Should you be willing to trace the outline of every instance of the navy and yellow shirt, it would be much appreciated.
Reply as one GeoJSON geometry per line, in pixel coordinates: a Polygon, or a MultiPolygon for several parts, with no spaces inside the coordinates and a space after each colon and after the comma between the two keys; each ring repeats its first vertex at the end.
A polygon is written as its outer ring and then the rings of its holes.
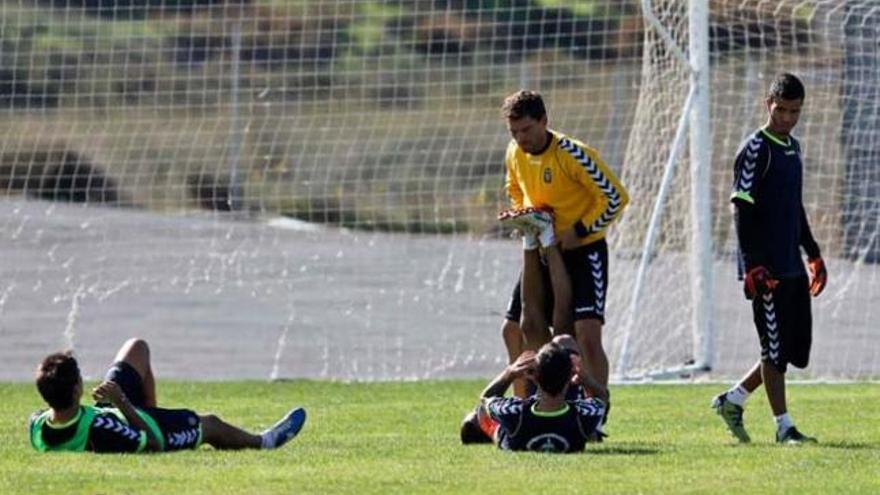
{"type": "Polygon", "coordinates": [[[819,249],[810,231],[802,201],[803,168],[800,143],[793,137],[782,139],[773,135],[764,129],[759,129],[750,135],[741,145],[736,157],[734,169],[734,180],[731,200],[737,208],[737,231],[739,242],[740,266],[747,270],[759,265],[766,267],[774,277],[794,277],[807,275],[805,269],[800,250],[802,246],[810,257],[819,256],[819,249]]]}
{"type": "Polygon", "coordinates": [[[534,155],[526,152],[513,140],[509,143],[506,154],[506,189],[513,208],[534,207],[551,207],[554,213],[554,225],[557,235],[579,222],[583,225],[579,234],[584,245],[604,238],[607,227],[618,218],[629,200],[628,194],[619,180],[601,158],[597,151],[561,133],[550,130],[551,142],[543,152],[534,155]]]}

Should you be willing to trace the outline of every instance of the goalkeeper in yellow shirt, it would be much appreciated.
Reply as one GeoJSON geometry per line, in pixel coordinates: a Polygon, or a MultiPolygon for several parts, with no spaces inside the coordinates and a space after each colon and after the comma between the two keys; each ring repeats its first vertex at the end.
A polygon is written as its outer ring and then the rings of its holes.
{"type": "MultiPolygon", "coordinates": [[[[513,295],[522,299],[522,330],[526,349],[536,349],[548,341],[547,324],[543,312],[545,283],[538,248],[543,246],[554,293],[567,290],[570,281],[570,314],[573,319],[574,335],[582,351],[587,370],[601,384],[607,387],[609,372],[608,360],[602,344],[602,330],[608,286],[608,252],[604,232],[619,216],[630,199],[622,184],[594,149],[557,131],[548,128],[548,117],[542,97],[535,91],[521,90],[507,97],[502,107],[502,113],[512,138],[506,152],[506,190],[514,209],[534,207],[553,210],[553,236],[525,234],[523,276],[513,295]],[[561,257],[565,269],[560,281],[558,263],[561,257]]],[[[554,308],[554,329],[557,333],[571,331],[554,308]]]]}

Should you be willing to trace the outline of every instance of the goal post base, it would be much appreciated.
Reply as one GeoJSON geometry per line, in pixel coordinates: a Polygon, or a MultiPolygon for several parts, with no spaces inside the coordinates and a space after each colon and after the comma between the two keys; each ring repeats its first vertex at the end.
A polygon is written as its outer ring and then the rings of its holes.
{"type": "Polygon", "coordinates": [[[711,372],[712,368],[711,364],[703,362],[697,362],[692,364],[686,364],[681,366],[647,371],[642,373],[626,374],[621,376],[615,377],[615,381],[626,383],[631,382],[665,381],[674,380],[691,380],[701,375],[711,372]]]}

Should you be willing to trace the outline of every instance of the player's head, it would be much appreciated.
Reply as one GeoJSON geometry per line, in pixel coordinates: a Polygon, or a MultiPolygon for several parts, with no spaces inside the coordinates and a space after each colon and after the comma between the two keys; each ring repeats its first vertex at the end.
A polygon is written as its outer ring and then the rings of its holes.
{"type": "Polygon", "coordinates": [[[43,359],[36,372],[36,385],[43,399],[54,409],[66,409],[78,403],[82,392],[82,383],[81,376],[77,361],[70,352],[58,352],[50,355],[43,359]]]}
{"type": "Polygon", "coordinates": [[[789,73],[781,73],[775,77],[769,88],[765,102],[768,112],[767,128],[776,135],[787,136],[798,122],[805,97],[805,89],[802,82],[794,75],[789,73]]]}
{"type": "Polygon", "coordinates": [[[542,97],[536,91],[520,90],[506,98],[502,106],[502,115],[507,121],[508,130],[513,138],[522,149],[530,153],[540,152],[546,145],[547,139],[546,135],[548,122],[546,109],[542,97]]]}
{"type": "Polygon", "coordinates": [[[570,350],[556,342],[550,342],[542,347],[539,351],[536,357],[536,364],[534,374],[534,378],[539,388],[544,392],[553,396],[557,396],[564,393],[571,379],[573,371],[570,350]]]}

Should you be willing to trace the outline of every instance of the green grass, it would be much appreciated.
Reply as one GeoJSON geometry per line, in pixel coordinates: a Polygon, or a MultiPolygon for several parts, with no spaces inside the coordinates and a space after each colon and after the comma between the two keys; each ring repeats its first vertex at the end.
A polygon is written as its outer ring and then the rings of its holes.
{"type": "Polygon", "coordinates": [[[489,446],[461,447],[457,435],[458,420],[472,405],[483,383],[470,381],[352,384],[295,381],[280,383],[159,383],[160,403],[214,412],[231,422],[257,430],[277,420],[291,405],[303,404],[311,414],[302,435],[280,451],[219,452],[205,446],[199,451],[160,455],[37,454],[29,448],[24,424],[30,412],[40,406],[38,395],[30,384],[0,384],[0,492],[6,495],[40,493],[224,493],[489,493],[790,493],[795,494],[880,493],[880,408],[880,384],[800,385],[790,386],[791,410],[801,429],[820,438],[819,446],[781,447],[772,443],[772,422],[763,395],[751,398],[745,418],[755,443],[747,446],[735,445],[707,404],[722,385],[681,386],[616,386],[608,442],[590,447],[585,454],[562,456],[502,453],[489,446]]]}

